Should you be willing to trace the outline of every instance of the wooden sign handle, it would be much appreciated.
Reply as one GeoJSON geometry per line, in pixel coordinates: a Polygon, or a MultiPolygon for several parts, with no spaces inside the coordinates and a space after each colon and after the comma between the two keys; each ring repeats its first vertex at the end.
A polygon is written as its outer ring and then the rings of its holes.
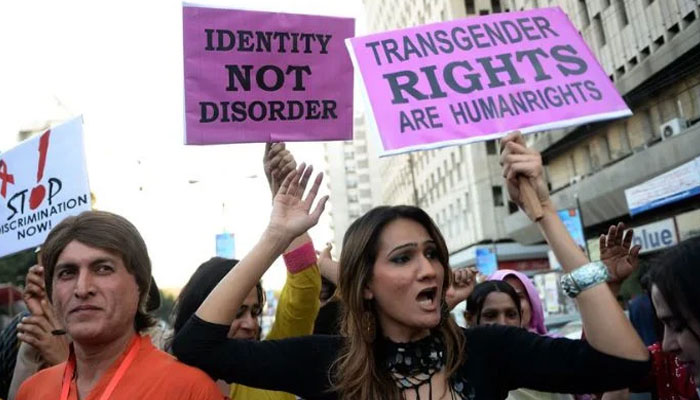
{"type": "Polygon", "coordinates": [[[536,222],[543,218],[543,212],[541,204],[537,195],[529,180],[524,176],[518,176],[518,185],[521,195],[524,207],[529,213],[529,217],[536,222]]]}

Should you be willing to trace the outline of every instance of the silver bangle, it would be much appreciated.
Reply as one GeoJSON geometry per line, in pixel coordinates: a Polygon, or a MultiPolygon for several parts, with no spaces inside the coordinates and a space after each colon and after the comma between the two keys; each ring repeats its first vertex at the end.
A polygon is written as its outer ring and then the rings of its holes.
{"type": "Polygon", "coordinates": [[[574,298],[584,291],[605,282],[609,279],[609,274],[606,266],[601,261],[596,261],[582,266],[562,276],[560,282],[563,290],[569,297],[574,298]]]}

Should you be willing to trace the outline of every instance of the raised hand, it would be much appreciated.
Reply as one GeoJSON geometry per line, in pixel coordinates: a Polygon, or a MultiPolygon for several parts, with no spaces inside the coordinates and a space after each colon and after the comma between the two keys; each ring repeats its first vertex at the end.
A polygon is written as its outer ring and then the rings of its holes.
{"type": "Polygon", "coordinates": [[[263,158],[263,164],[264,170],[273,198],[279,190],[280,184],[288,174],[296,169],[296,162],[292,154],[286,148],[285,143],[281,142],[275,143],[266,143],[265,152],[263,158]]]}
{"type": "Polygon", "coordinates": [[[500,161],[503,168],[502,174],[505,179],[510,199],[520,207],[530,218],[534,220],[533,210],[531,210],[526,206],[524,195],[520,188],[519,177],[523,177],[528,180],[534,190],[537,199],[543,207],[551,205],[548,189],[544,179],[544,171],[540,153],[533,149],[527,147],[524,139],[518,130],[516,132],[511,133],[501,140],[501,154],[500,161]]]}
{"type": "Polygon", "coordinates": [[[318,174],[305,199],[302,198],[313,170],[312,166],[306,166],[303,162],[297,170],[287,175],[280,187],[273,201],[273,207],[267,232],[289,242],[318,223],[319,218],[325,207],[328,196],[321,197],[312,213],[311,209],[323,179],[323,173],[318,174]]]}
{"type": "Polygon", "coordinates": [[[320,252],[317,251],[318,260],[317,261],[321,275],[335,284],[339,283],[338,282],[339,272],[339,263],[332,258],[331,253],[332,247],[332,243],[328,242],[325,248],[320,252]]]}
{"type": "Polygon", "coordinates": [[[25,279],[25,285],[23,293],[23,299],[32,315],[42,315],[43,313],[40,302],[46,298],[44,274],[44,268],[40,265],[34,265],[29,269],[25,279]]]}
{"type": "Polygon", "coordinates": [[[609,283],[616,284],[620,284],[638,268],[638,257],[641,246],[638,245],[632,246],[633,230],[631,229],[625,232],[625,224],[621,222],[616,225],[610,225],[607,235],[603,234],[599,237],[601,261],[607,266],[610,277],[609,283]]]}
{"type": "Polygon", "coordinates": [[[36,314],[23,318],[17,326],[17,336],[19,340],[32,346],[40,355],[45,363],[49,365],[55,365],[67,360],[69,353],[69,345],[62,327],[54,315],[53,309],[46,299],[40,301],[41,314],[36,314]]]}
{"type": "Polygon", "coordinates": [[[478,272],[475,268],[466,268],[453,270],[453,280],[452,284],[448,289],[446,293],[446,300],[449,310],[453,309],[459,303],[467,299],[474,289],[478,272]]]}

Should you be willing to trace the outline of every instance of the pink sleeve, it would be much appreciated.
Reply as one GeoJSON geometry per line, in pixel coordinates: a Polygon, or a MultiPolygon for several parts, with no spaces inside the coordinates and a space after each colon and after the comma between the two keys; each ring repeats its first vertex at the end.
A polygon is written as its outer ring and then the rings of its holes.
{"type": "Polygon", "coordinates": [[[286,253],[283,256],[287,270],[293,274],[304,270],[312,265],[316,264],[317,260],[316,253],[312,242],[309,241],[293,250],[286,253]]]}

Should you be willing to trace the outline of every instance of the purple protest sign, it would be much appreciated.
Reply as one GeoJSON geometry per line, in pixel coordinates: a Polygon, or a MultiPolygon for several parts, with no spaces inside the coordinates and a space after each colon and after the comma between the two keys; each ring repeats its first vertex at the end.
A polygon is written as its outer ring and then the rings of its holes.
{"type": "Polygon", "coordinates": [[[380,134],[382,150],[381,156],[496,138],[514,130],[527,133],[631,115],[631,112],[573,25],[559,8],[546,8],[523,12],[507,13],[464,19],[350,39],[346,41],[355,65],[360,71],[370,106],[374,127],[380,134]]]}
{"type": "Polygon", "coordinates": [[[347,140],[352,138],[353,68],[343,42],[354,35],[354,19],[212,8],[186,5],[183,10],[185,109],[185,144],[206,144],[284,141],[347,140]]]}

